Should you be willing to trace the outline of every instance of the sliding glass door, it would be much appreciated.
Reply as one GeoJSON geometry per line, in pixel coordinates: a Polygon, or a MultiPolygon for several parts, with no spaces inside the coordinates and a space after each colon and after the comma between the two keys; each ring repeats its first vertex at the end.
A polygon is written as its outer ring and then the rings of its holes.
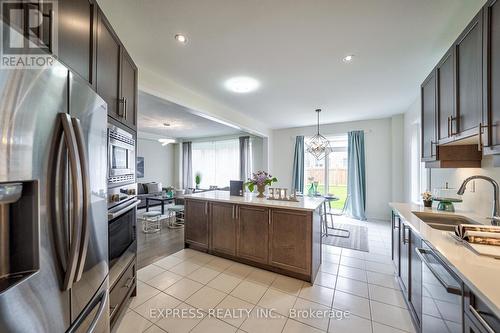
{"type": "Polygon", "coordinates": [[[340,200],[332,202],[332,208],[340,210],[343,208],[347,195],[347,135],[341,135],[339,136],[332,136],[327,138],[330,142],[332,150],[327,157],[321,160],[317,160],[310,154],[306,152],[304,158],[305,163],[304,182],[305,186],[304,191],[306,195],[313,181],[319,182],[317,189],[320,194],[324,195],[328,194],[337,196],[340,200]]]}

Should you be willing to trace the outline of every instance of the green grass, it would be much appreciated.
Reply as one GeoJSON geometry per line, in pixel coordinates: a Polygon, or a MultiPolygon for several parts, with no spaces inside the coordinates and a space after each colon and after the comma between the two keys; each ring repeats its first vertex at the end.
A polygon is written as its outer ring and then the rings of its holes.
{"type": "MultiPolygon", "coordinates": [[[[339,212],[343,208],[345,201],[347,197],[347,186],[330,186],[328,191],[325,193],[324,189],[325,189],[324,185],[319,185],[318,188],[318,192],[323,193],[321,194],[332,194],[340,198],[339,199],[338,201],[332,201],[331,204],[332,209],[339,210],[339,212]]],[[[310,186],[310,184],[308,184],[305,188],[305,194],[307,194],[307,190],[310,186]]]]}

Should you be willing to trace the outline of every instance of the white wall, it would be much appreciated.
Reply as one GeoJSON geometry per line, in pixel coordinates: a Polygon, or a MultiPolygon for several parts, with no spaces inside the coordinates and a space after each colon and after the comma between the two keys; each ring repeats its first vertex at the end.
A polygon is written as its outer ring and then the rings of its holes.
{"type": "Polygon", "coordinates": [[[403,155],[404,157],[403,161],[404,170],[403,174],[404,184],[404,193],[403,197],[405,202],[411,202],[411,186],[412,182],[411,173],[411,166],[410,164],[412,159],[411,154],[411,132],[413,126],[420,126],[420,98],[417,98],[410,106],[404,114],[404,141],[403,139],[404,149],[403,155]]]}
{"type": "Polygon", "coordinates": [[[144,157],[144,163],[145,167],[144,174],[144,178],[138,178],[137,182],[143,183],[150,182],[161,182],[164,187],[166,186],[175,185],[174,174],[175,163],[174,160],[174,148],[172,144],[163,146],[157,141],[149,139],[139,138],[137,144],[137,156],[144,157]]]}
{"type": "MultiPolygon", "coordinates": [[[[481,168],[464,168],[442,169],[428,169],[427,172],[429,179],[427,190],[432,190],[436,188],[443,188],[447,182],[450,188],[458,189],[464,179],[472,175],[486,175],[500,182],[500,168],[494,166],[494,159],[491,157],[483,157],[481,168]]],[[[464,210],[473,212],[481,216],[487,217],[491,215],[492,201],[492,186],[487,182],[480,180],[475,180],[475,192],[472,192],[474,185],[470,183],[463,197],[463,203],[455,204],[457,210],[464,210]]],[[[410,152],[411,128],[412,124],[420,123],[420,98],[417,98],[404,114],[404,138],[405,156],[404,173],[405,177],[404,196],[406,202],[410,202],[411,196],[410,158],[410,152]]]]}
{"type": "MultiPolygon", "coordinates": [[[[402,147],[398,146],[402,139],[403,132],[401,128],[403,121],[401,115],[390,118],[321,125],[321,133],[326,136],[343,134],[353,130],[365,130],[365,137],[367,206],[366,213],[368,218],[388,219],[390,214],[388,203],[393,200],[402,200],[402,163],[392,163],[393,159],[401,162],[402,147]],[[396,160],[393,156],[393,142],[396,147],[396,160]]],[[[270,172],[279,179],[277,186],[290,188],[292,180],[292,171],[295,137],[298,135],[313,136],[316,130],[315,126],[274,130],[271,135],[270,158],[270,172]]]]}

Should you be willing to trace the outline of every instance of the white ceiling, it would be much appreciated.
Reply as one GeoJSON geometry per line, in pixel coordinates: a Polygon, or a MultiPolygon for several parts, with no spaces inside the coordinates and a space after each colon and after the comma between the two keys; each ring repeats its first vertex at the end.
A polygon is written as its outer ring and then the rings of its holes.
{"type": "Polygon", "coordinates": [[[134,59],[140,67],[166,77],[191,90],[197,92],[233,109],[260,120],[274,128],[310,125],[315,123],[314,109],[323,108],[322,123],[386,117],[403,112],[418,96],[420,83],[480,7],[485,0],[268,0],[100,0],[101,5],[134,59]],[[236,75],[248,75],[262,82],[259,90],[249,94],[237,94],[229,92],[222,86],[225,80],[236,75]],[[178,33],[184,33],[190,41],[182,46],[172,38],[178,33]],[[341,60],[346,54],[356,54],[352,64],[344,64],[341,60]]]}
{"type": "Polygon", "coordinates": [[[157,138],[195,138],[225,136],[239,134],[241,130],[204,118],[193,113],[193,111],[177,104],[162,99],[143,92],[139,92],[138,107],[138,130],[141,137],[151,137],[151,135],[157,138]],[[164,122],[170,124],[168,127],[164,126],[164,122]]]}

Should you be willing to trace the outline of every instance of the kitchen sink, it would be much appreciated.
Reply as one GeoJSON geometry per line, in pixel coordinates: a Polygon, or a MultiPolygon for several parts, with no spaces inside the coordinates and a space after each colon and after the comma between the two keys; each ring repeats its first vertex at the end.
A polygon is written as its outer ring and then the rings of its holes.
{"type": "Polygon", "coordinates": [[[457,215],[441,214],[421,212],[411,212],[432,228],[447,231],[453,231],[456,226],[462,224],[480,224],[470,219],[463,216],[457,215]]]}

